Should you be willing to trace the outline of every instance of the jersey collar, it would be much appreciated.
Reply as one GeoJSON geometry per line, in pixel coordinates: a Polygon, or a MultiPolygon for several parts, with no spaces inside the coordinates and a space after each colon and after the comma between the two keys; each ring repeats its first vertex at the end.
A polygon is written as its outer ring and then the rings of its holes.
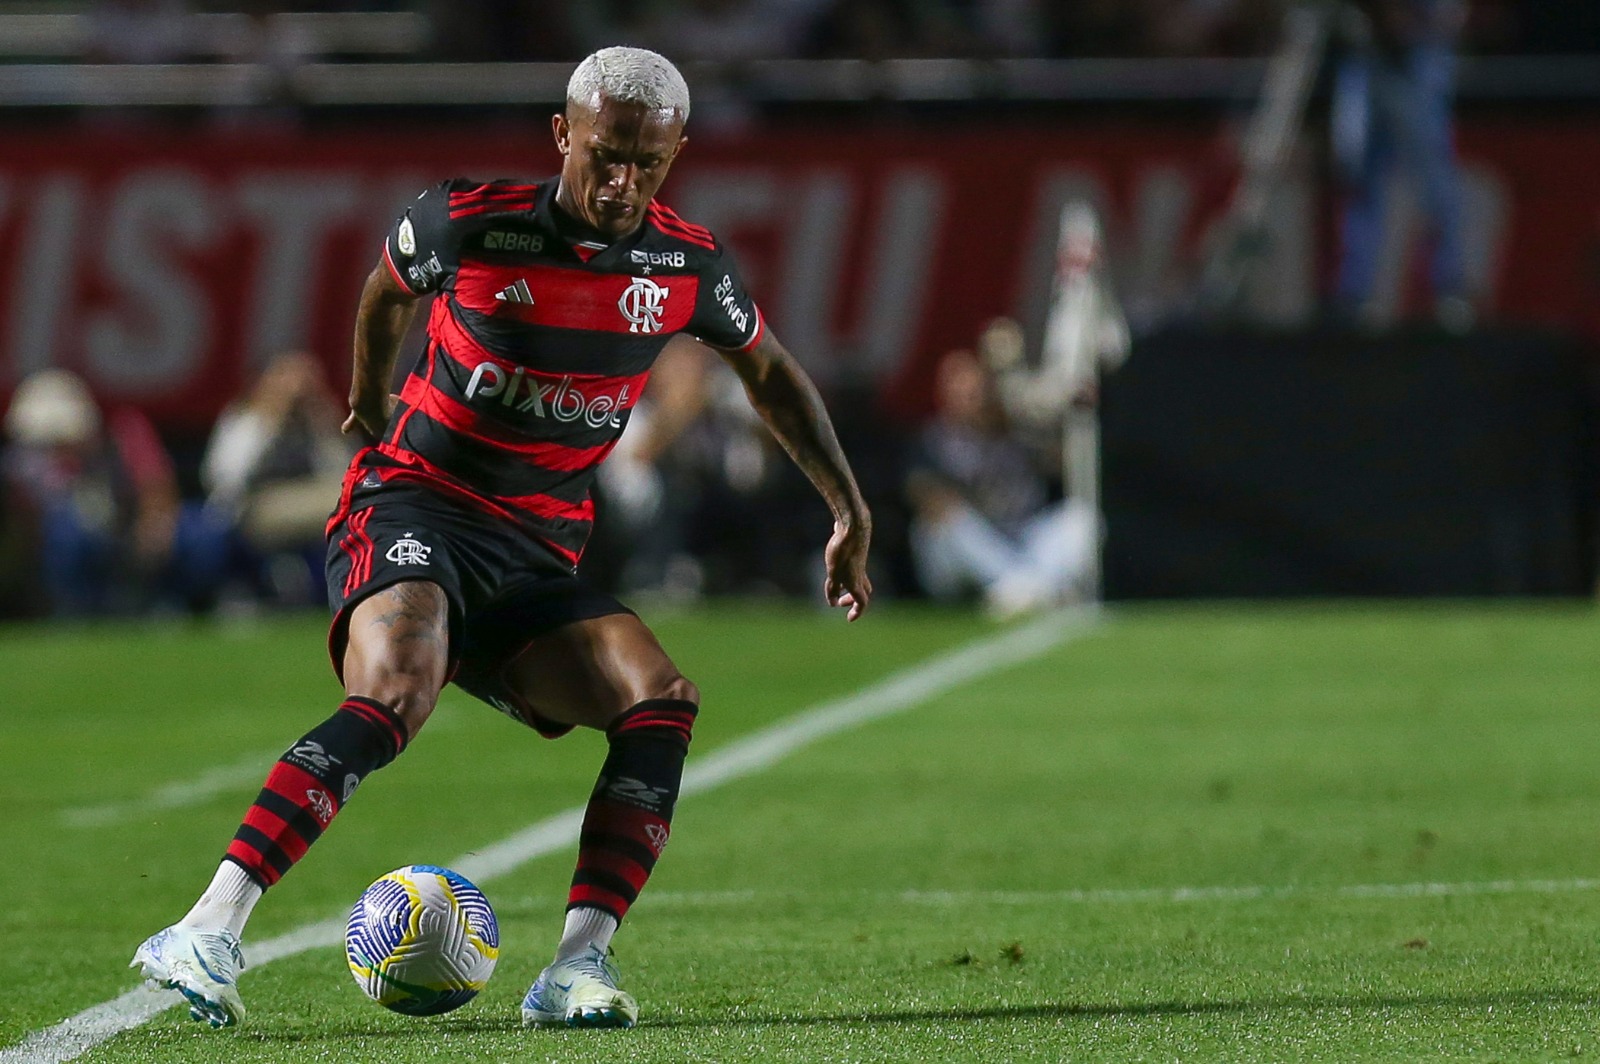
{"type": "Polygon", "coordinates": [[[540,224],[548,229],[557,239],[558,246],[567,253],[588,265],[603,268],[617,261],[627,262],[626,255],[640,240],[649,224],[645,219],[635,230],[625,236],[607,240],[606,236],[593,229],[558,206],[556,200],[560,185],[559,175],[543,183],[537,197],[535,211],[540,224]],[[573,245],[585,241],[605,244],[602,248],[581,250],[573,245]]]}

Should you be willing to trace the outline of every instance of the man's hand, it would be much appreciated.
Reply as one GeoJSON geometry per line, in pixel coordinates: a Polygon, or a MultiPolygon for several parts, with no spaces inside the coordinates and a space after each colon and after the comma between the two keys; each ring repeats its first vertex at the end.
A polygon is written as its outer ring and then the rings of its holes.
{"type": "Polygon", "coordinates": [[[871,533],[869,524],[862,522],[846,523],[836,520],[835,529],[825,551],[826,575],[824,593],[829,605],[846,609],[848,621],[853,622],[865,612],[870,602],[872,586],[866,570],[866,565],[871,533]]]}
{"type": "Polygon", "coordinates": [[[349,414],[340,427],[344,434],[355,434],[362,438],[367,445],[374,445],[381,440],[399,399],[399,395],[391,394],[375,405],[352,398],[349,414]]]}

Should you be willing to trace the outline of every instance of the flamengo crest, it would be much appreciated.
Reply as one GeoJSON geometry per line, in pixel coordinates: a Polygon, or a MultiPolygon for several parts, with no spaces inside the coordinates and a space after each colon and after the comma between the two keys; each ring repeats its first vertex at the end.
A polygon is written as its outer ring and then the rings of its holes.
{"type": "Polygon", "coordinates": [[[407,532],[402,539],[396,541],[386,553],[386,559],[398,565],[428,565],[432,548],[413,539],[413,533],[407,532]]]}
{"type": "Polygon", "coordinates": [[[630,332],[654,333],[661,331],[664,311],[664,300],[670,290],[652,279],[645,277],[634,277],[619,299],[618,308],[630,325],[630,332]]]}

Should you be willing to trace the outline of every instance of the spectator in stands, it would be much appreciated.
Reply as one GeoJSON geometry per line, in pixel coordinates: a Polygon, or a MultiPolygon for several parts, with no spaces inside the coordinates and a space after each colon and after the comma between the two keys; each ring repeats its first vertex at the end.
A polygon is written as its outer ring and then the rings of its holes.
{"type": "Polygon", "coordinates": [[[785,458],[771,434],[752,412],[737,376],[704,347],[670,344],[654,367],[642,402],[633,409],[626,434],[602,470],[599,480],[599,505],[607,515],[597,524],[597,540],[583,562],[593,579],[595,568],[615,570],[599,578],[633,592],[659,592],[675,598],[690,598],[702,593],[800,593],[811,586],[814,545],[793,508],[799,473],[785,458]]]}
{"type": "Polygon", "coordinates": [[[216,422],[200,471],[209,509],[217,519],[236,526],[251,553],[263,561],[268,593],[280,601],[300,602],[320,600],[324,525],[336,502],[351,450],[340,430],[342,408],[326,382],[321,367],[310,354],[296,351],[278,355],[270,362],[248,394],[227,408],[216,422]]]}
{"type": "Polygon", "coordinates": [[[925,590],[935,598],[952,600],[977,590],[993,616],[1004,617],[1071,601],[1089,592],[1100,525],[1091,507],[1078,502],[1048,500],[1047,483],[1029,450],[1010,433],[991,374],[972,352],[959,349],[944,356],[937,369],[937,414],[922,432],[906,489],[914,513],[910,536],[917,573],[925,590]]]}
{"type": "Polygon", "coordinates": [[[182,503],[171,461],[148,419],[132,408],[117,410],[104,419],[83,381],[69,372],[54,369],[37,372],[18,385],[4,422],[11,444],[6,472],[16,497],[24,502],[37,524],[41,573],[51,612],[59,617],[128,612],[159,603],[201,607],[214,592],[232,553],[231,530],[197,505],[182,503]]]}
{"type": "Polygon", "coordinates": [[[1374,288],[1384,242],[1388,195],[1397,172],[1408,178],[1432,233],[1431,279],[1438,318],[1445,327],[1462,332],[1472,324],[1473,312],[1464,272],[1460,183],[1455,154],[1452,111],[1455,65],[1455,42],[1463,18],[1459,0],[1359,0],[1353,5],[1364,13],[1366,31],[1346,50],[1335,75],[1332,127],[1335,159],[1350,188],[1343,219],[1343,245],[1336,295],[1342,310],[1360,320],[1371,321],[1374,288]]]}

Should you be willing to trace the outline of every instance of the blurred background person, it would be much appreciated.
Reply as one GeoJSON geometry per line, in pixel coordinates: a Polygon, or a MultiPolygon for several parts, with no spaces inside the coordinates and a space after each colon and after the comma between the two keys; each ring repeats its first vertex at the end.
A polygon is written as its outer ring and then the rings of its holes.
{"type": "Polygon", "coordinates": [[[709,352],[685,345],[669,345],[655,364],[644,395],[631,414],[627,430],[598,476],[598,494],[611,521],[597,526],[597,538],[604,537],[589,566],[611,570],[609,582],[628,591],[659,591],[677,598],[696,598],[704,588],[704,570],[688,553],[689,524],[696,503],[683,460],[673,450],[687,426],[705,410],[708,400],[709,352]]]}
{"type": "Polygon", "coordinates": [[[585,570],[628,592],[658,592],[671,598],[694,599],[705,593],[803,593],[811,588],[813,545],[794,518],[795,493],[805,486],[760,420],[751,411],[738,378],[703,346],[686,344],[670,346],[656,363],[640,404],[633,409],[627,431],[599,476],[599,505],[608,515],[597,527],[597,542],[585,559],[585,570]]]}
{"type": "Polygon", "coordinates": [[[1071,601],[1085,594],[1093,577],[1099,522],[1090,505],[1073,501],[1049,502],[1048,482],[1037,456],[1010,432],[991,373],[972,351],[961,349],[947,353],[937,367],[936,413],[921,432],[906,487],[913,514],[910,537],[915,566],[924,590],[936,599],[955,600],[979,591],[991,615],[1006,617],[1071,601]]]}
{"type": "Polygon", "coordinates": [[[338,498],[342,477],[354,450],[339,430],[343,412],[315,358],[296,350],[273,357],[249,392],[221,413],[207,446],[200,473],[208,507],[216,519],[237,527],[257,570],[259,589],[274,601],[299,604],[319,602],[323,592],[321,572],[325,523],[338,498]]]}
{"type": "Polygon", "coordinates": [[[26,507],[37,531],[39,570],[50,612],[56,616],[82,616],[129,612],[155,605],[194,608],[208,606],[233,553],[232,528],[198,504],[182,502],[172,463],[149,419],[133,408],[119,408],[104,418],[84,382],[71,372],[51,368],[31,375],[17,387],[4,422],[11,445],[6,472],[16,498],[26,507]]]}
{"type": "Polygon", "coordinates": [[[1334,162],[1348,190],[1342,221],[1342,244],[1336,291],[1338,309],[1360,321],[1372,321],[1372,297],[1386,238],[1386,223],[1394,217],[1390,193],[1405,182],[1419,205],[1431,240],[1430,278],[1437,317],[1445,327],[1462,332],[1471,326],[1474,312],[1464,273],[1461,189],[1454,140],[1453,108],[1457,39],[1464,16],[1459,0],[1359,0],[1351,5],[1361,16],[1335,71],[1332,124],[1334,162]]]}

